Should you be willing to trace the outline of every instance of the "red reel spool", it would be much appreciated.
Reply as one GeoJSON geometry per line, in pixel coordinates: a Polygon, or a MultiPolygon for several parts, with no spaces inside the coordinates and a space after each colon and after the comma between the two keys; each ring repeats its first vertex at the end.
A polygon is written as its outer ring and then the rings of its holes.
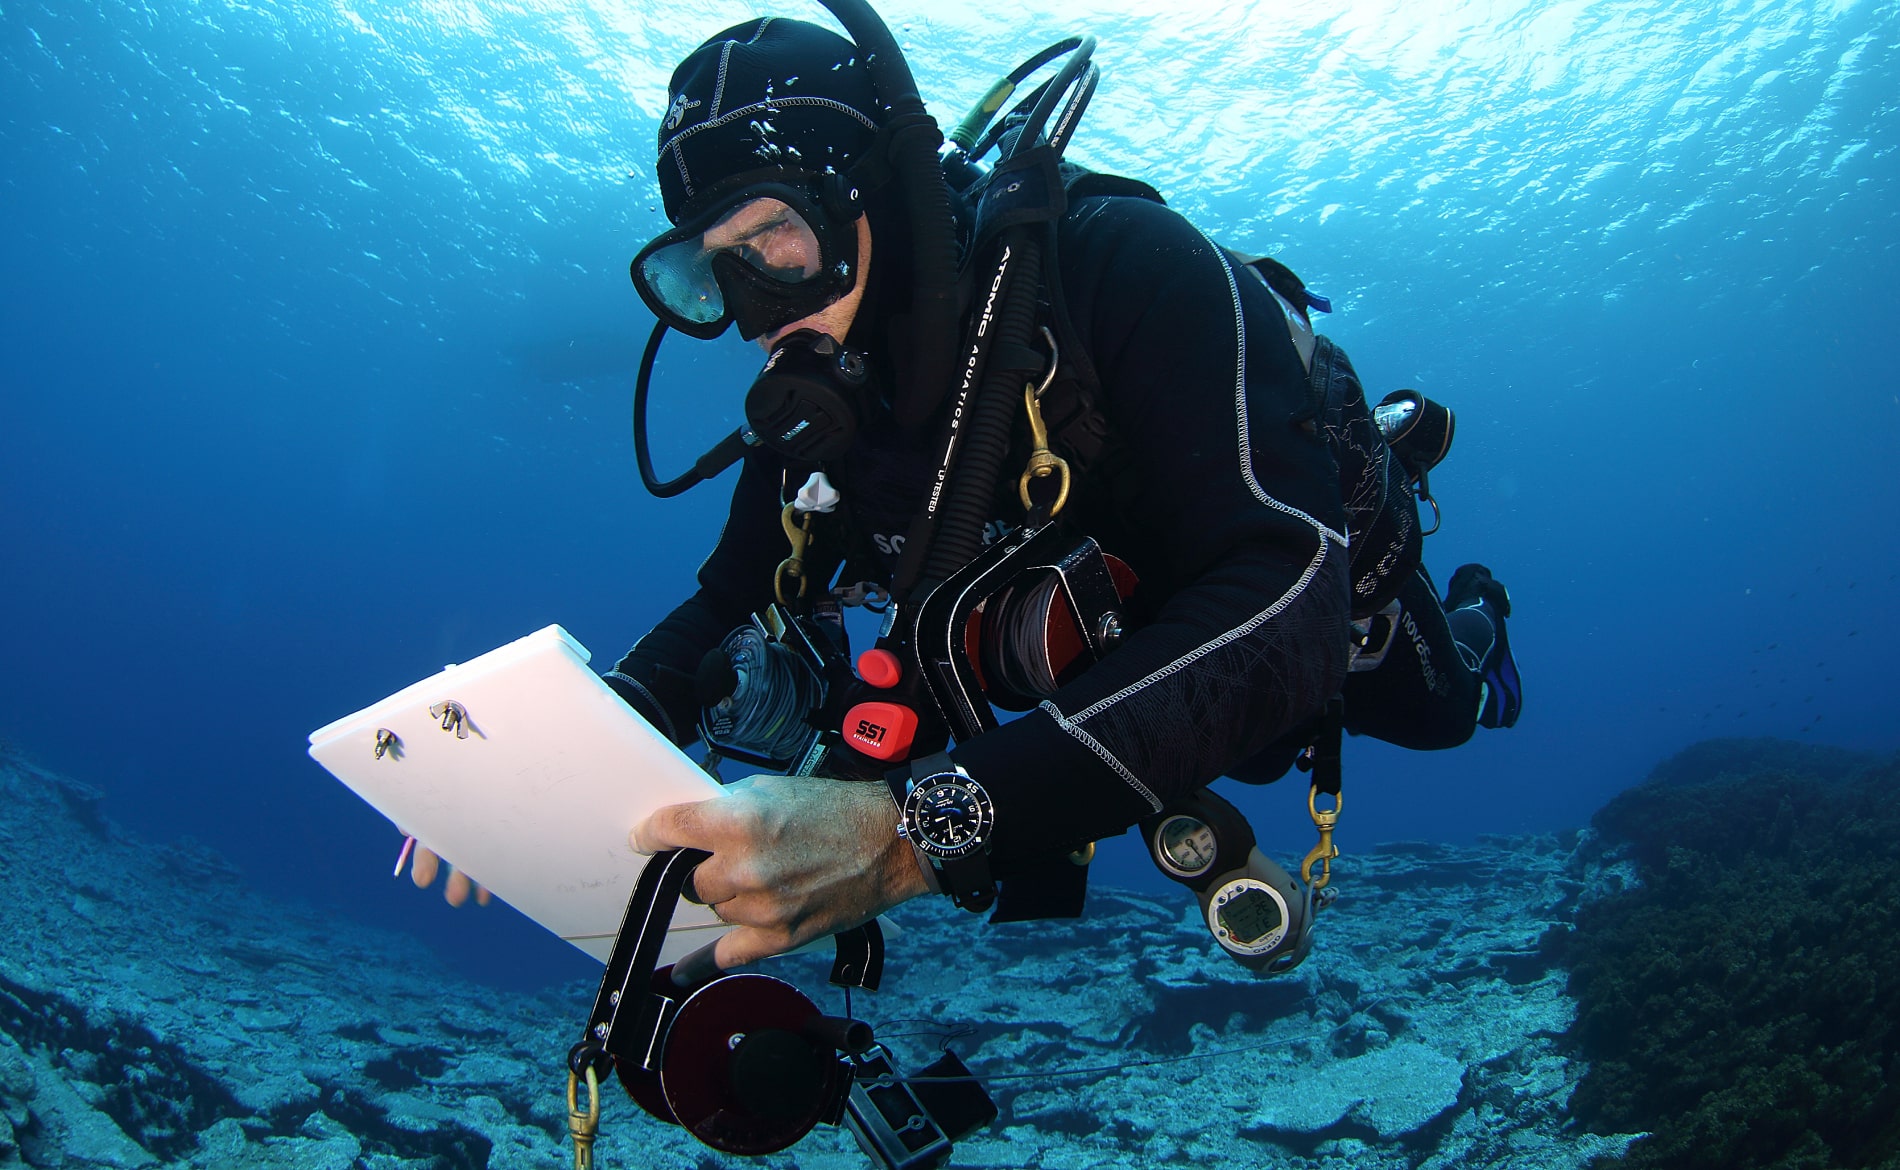
{"type": "Polygon", "coordinates": [[[847,1071],[834,1050],[807,1034],[822,1014],[813,1002],[795,987],[767,975],[743,974],[720,977],[693,992],[678,1008],[663,1044],[660,1075],[623,1064],[617,1067],[629,1095],[652,1115],[679,1124],[715,1150],[748,1156],[777,1152],[795,1143],[831,1114],[848,1085],[847,1071]]]}
{"type": "MultiPolygon", "coordinates": [[[[1006,710],[1027,710],[1072,678],[1073,669],[1087,652],[1087,642],[1067,597],[1056,586],[1053,574],[1033,578],[1020,578],[990,597],[972,613],[964,631],[964,650],[989,701],[1006,710]]],[[[1115,555],[1102,554],[1119,597],[1126,602],[1138,583],[1134,572],[1115,555]]]]}

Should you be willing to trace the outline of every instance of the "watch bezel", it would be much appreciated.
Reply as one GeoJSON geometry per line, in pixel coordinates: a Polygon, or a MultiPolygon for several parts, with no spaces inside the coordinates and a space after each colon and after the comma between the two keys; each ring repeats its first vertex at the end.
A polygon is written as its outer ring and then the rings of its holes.
{"type": "Polygon", "coordinates": [[[990,833],[994,826],[994,811],[991,799],[982,786],[967,775],[957,772],[942,772],[923,777],[913,782],[906,796],[902,810],[902,821],[906,836],[914,847],[935,860],[952,860],[983,851],[987,846],[990,833]],[[945,846],[931,839],[925,830],[922,815],[923,806],[930,792],[941,787],[955,787],[969,794],[978,809],[978,827],[969,840],[959,845],[945,846]]]}

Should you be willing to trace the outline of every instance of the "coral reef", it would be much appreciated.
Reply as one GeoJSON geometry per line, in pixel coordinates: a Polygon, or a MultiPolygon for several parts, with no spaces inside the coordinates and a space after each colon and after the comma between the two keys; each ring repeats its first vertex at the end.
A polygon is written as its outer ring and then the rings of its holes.
{"type": "Polygon", "coordinates": [[[1767,740],[1722,740],[1700,744],[1658,767],[1648,783],[1622,793],[1597,814],[1594,846],[1579,855],[1601,890],[1579,910],[1574,932],[1556,928],[1545,953],[1573,968],[1570,985],[1579,1005],[1573,1036],[1588,1068],[1572,1102],[1579,1119],[1606,1132],[1649,1131],[1617,1164],[1630,1167],[1815,1169],[1900,1166],[1900,884],[1900,761],[1767,740]]]}

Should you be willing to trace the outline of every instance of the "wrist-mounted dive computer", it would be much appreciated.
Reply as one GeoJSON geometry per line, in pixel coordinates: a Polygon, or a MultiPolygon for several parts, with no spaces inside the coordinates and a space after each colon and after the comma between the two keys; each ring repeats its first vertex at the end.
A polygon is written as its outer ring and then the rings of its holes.
{"type": "Polygon", "coordinates": [[[990,795],[966,771],[952,763],[947,754],[938,753],[887,775],[900,815],[897,833],[929,864],[942,891],[949,894],[960,908],[981,912],[994,903],[995,889],[987,858],[995,817],[990,795]]]}

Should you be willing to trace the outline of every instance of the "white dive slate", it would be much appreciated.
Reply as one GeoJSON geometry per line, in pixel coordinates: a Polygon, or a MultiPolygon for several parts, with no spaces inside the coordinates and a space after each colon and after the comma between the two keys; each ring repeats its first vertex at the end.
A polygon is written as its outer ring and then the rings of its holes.
{"type": "MultiPolygon", "coordinates": [[[[630,893],[648,858],[628,847],[631,826],[662,805],[719,797],[720,786],[622,701],[586,666],[590,653],[559,626],[549,627],[422,681],[310,734],[310,755],[394,824],[536,922],[604,963],[611,949],[630,893]]],[[[730,930],[702,906],[680,902],[659,962],[670,963],[730,930]]]]}

